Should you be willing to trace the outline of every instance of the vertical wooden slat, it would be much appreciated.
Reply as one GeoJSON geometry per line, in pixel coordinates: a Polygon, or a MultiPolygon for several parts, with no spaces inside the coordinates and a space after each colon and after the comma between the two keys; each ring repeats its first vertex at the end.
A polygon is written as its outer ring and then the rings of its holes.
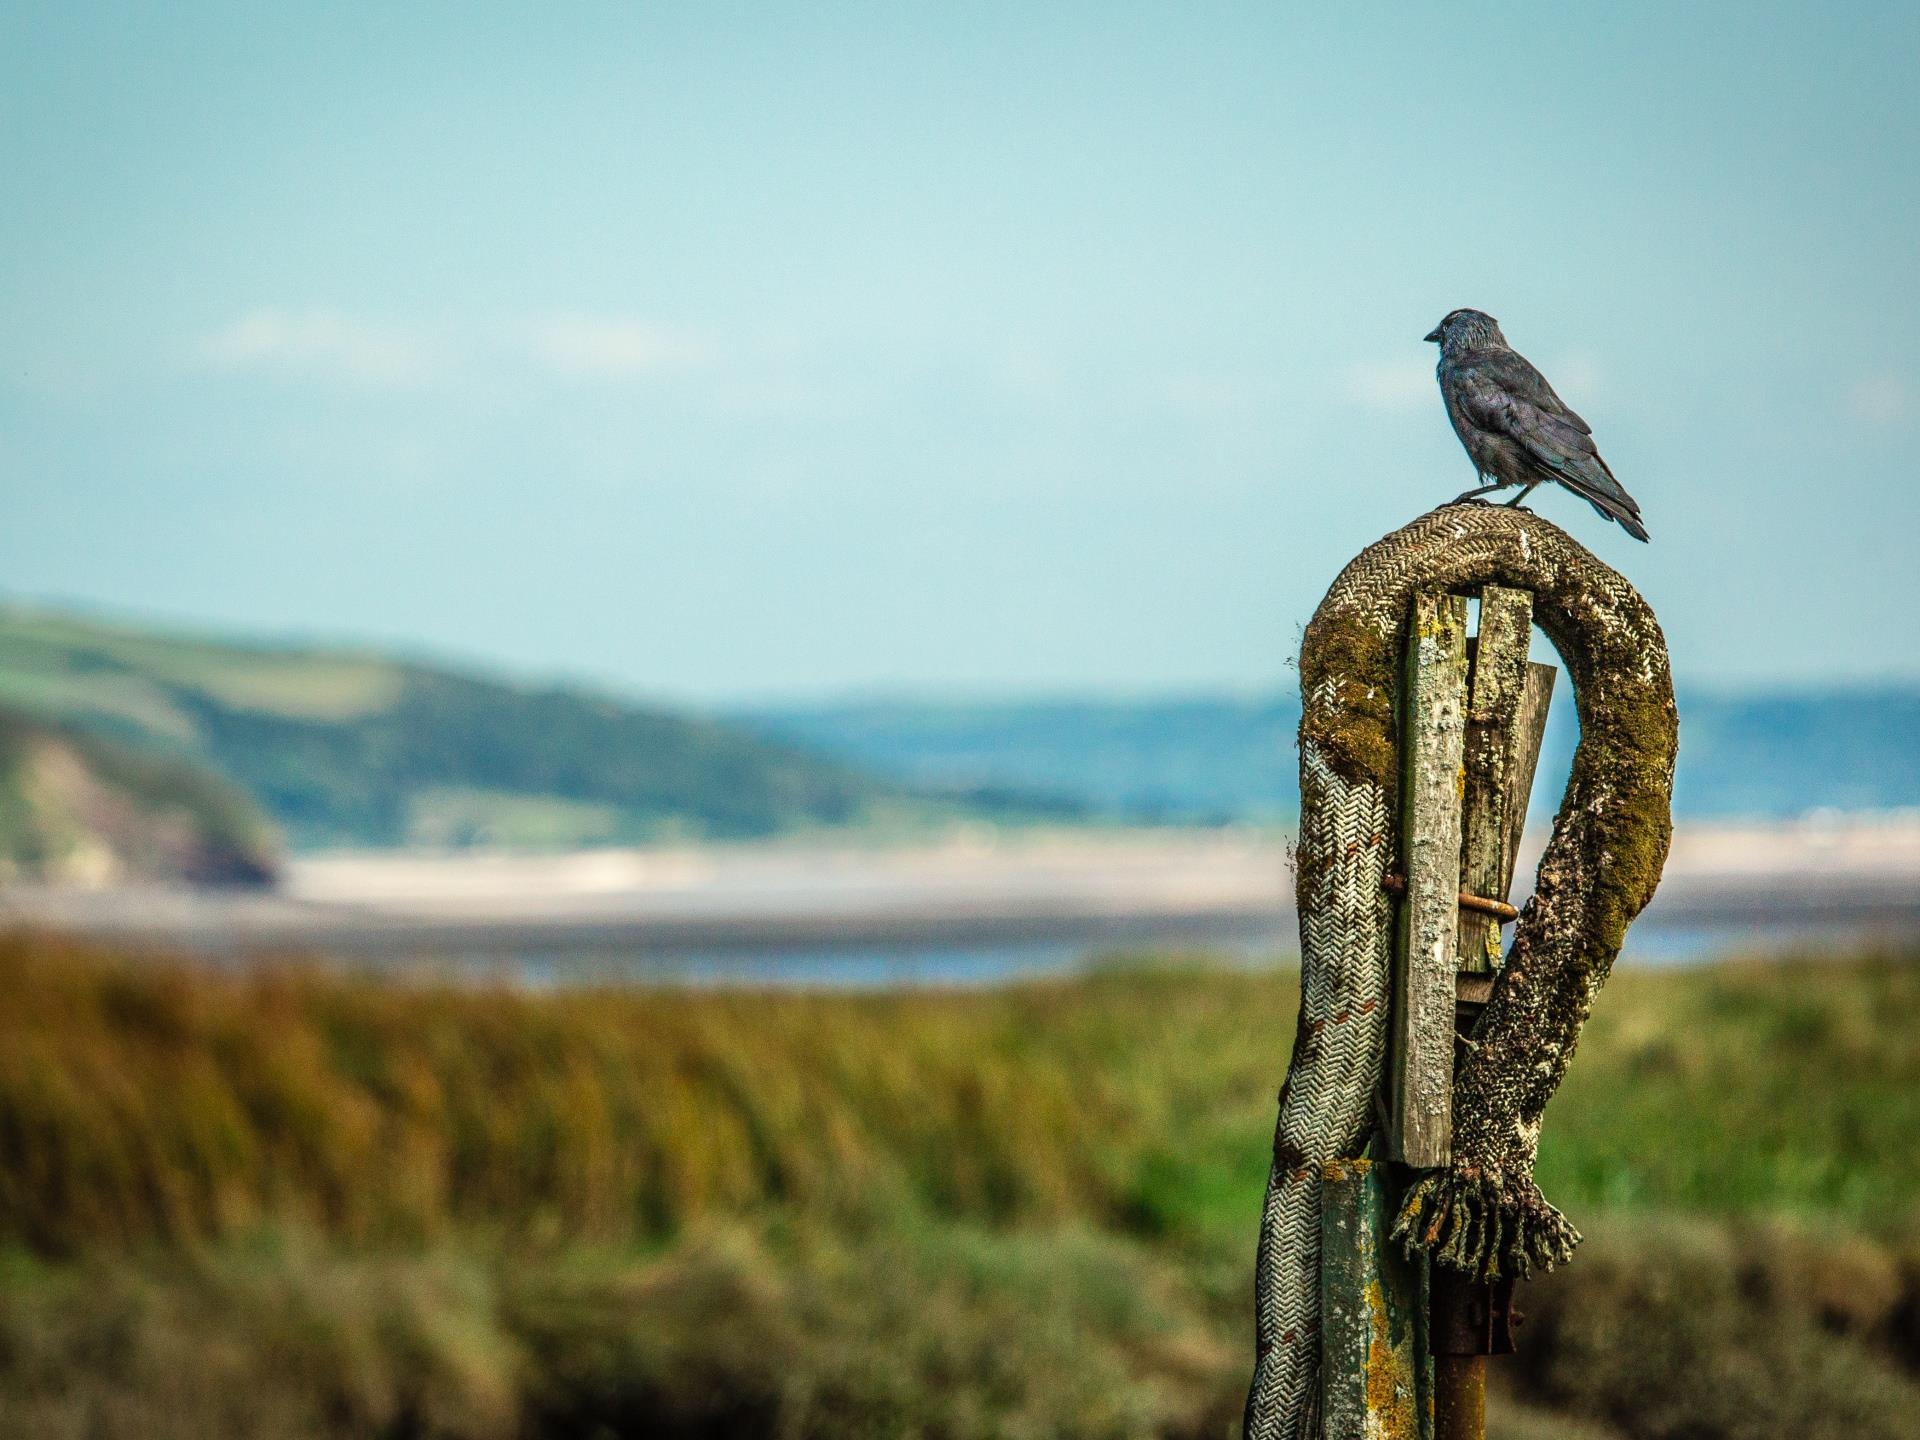
{"type": "Polygon", "coordinates": [[[1508,807],[1507,872],[1509,888],[1495,898],[1508,899],[1524,830],[1531,793],[1540,754],[1557,672],[1553,666],[1530,661],[1519,709],[1514,720],[1514,739],[1509,763],[1510,785],[1514,798],[1508,807]]]}
{"type": "MultiPolygon", "coordinates": [[[[1469,712],[1464,748],[1465,782],[1460,888],[1468,894],[1504,900],[1510,891],[1512,862],[1509,857],[1510,809],[1525,810],[1527,792],[1512,785],[1509,772],[1514,750],[1515,723],[1527,681],[1532,599],[1530,592],[1488,585],[1480,597],[1478,634],[1472,652],[1469,712]]],[[[1500,928],[1492,916],[1462,908],[1458,918],[1457,959],[1462,974],[1490,974],[1498,967],[1500,928]]]]}
{"type": "Polygon", "coordinates": [[[1389,1238],[1395,1207],[1380,1165],[1361,1159],[1330,1162],[1322,1170],[1321,1251],[1321,1407],[1317,1440],[1432,1440],[1431,1365],[1426,1334],[1428,1301],[1425,1267],[1413,1262],[1389,1238]]]}
{"type": "Polygon", "coordinates": [[[1390,1158],[1423,1168],[1446,1164],[1450,1154],[1454,1024],[1466,684],[1466,598],[1445,593],[1415,596],[1403,678],[1401,840],[1406,879],[1396,950],[1388,1138],[1390,1158]]]}

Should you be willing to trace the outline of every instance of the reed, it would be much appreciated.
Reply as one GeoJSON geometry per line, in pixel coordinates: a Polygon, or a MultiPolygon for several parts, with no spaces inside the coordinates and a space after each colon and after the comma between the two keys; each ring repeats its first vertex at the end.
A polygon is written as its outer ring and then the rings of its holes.
{"type": "MultiPolygon", "coordinates": [[[[111,1244],[212,1240],[290,1226],[349,1243],[422,1242],[477,1224],[533,1241],[656,1242],[703,1218],[755,1216],[771,1206],[841,1209],[887,1194],[937,1214],[998,1223],[1072,1219],[1140,1234],[1236,1237],[1250,1232],[1296,998],[1292,975],[1173,964],[1104,967],[1084,979],[973,992],[867,994],[609,989],[533,993],[497,986],[402,983],[287,964],[234,973],[21,935],[0,943],[0,1240],[55,1254],[111,1244]]],[[[1564,1092],[1550,1109],[1539,1174],[1562,1207],[1831,1213],[1885,1234],[1920,1217],[1920,967],[1911,951],[1621,976],[1602,998],[1564,1092]]]]}
{"type": "MultiPolygon", "coordinates": [[[[546,1440],[589,1434],[988,1437],[1059,1436],[1120,1440],[1229,1435],[1246,1378],[1251,1244],[1295,994],[1291,977],[1164,960],[994,991],[870,995],[612,990],[546,992],[387,980],[289,964],[236,973],[23,935],[0,942],[0,1440],[355,1437],[546,1440]]],[[[1672,973],[1626,971],[1607,989],[1548,1121],[1540,1177],[1592,1238],[1570,1268],[1528,1289],[1522,1355],[1501,1363],[1496,1440],[1562,1435],[1588,1440],[1896,1440],[1920,1403],[1920,951],[1895,947],[1672,973]]]]}
{"type": "Polygon", "coordinates": [[[704,1216],[750,1214],[770,1204],[827,1205],[897,1191],[938,1212],[998,1219],[1078,1215],[1104,1222],[1126,1211],[1145,1156],[1208,1123],[1223,1097],[1248,1107],[1270,1095],[1294,1001],[1289,980],[1276,975],[1138,973],[990,993],[881,995],[593,990],[532,994],[499,987],[401,985],[287,964],[236,975],[19,935],[0,944],[8,1003],[0,1009],[0,1236],[52,1253],[107,1243],[209,1239],[288,1224],[352,1242],[430,1239],[463,1222],[564,1240],[660,1238],[704,1216]]]}

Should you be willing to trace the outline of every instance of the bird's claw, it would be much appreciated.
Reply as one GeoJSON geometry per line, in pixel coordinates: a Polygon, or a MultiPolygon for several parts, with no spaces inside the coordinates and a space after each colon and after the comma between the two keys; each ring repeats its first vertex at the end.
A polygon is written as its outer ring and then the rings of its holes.
{"type": "Polygon", "coordinates": [[[1465,492],[1447,503],[1451,505],[1457,505],[1468,504],[1484,506],[1489,506],[1493,503],[1472,492],[1465,492]]]}

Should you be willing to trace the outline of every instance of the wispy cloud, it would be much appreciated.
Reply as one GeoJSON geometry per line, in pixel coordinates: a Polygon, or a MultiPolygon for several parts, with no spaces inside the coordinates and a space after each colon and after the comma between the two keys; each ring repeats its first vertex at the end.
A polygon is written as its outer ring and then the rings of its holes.
{"type": "Polygon", "coordinates": [[[1435,404],[1437,391],[1431,360],[1408,359],[1371,363],[1353,367],[1346,373],[1344,389],[1348,399],[1366,409],[1383,412],[1403,413],[1435,404]]]}
{"type": "Polygon", "coordinates": [[[537,361],[556,374],[569,379],[618,379],[688,370],[703,366],[713,358],[711,347],[701,338],[629,318],[571,314],[546,315],[532,327],[531,349],[537,361]]]}
{"type": "Polygon", "coordinates": [[[1915,387],[1898,375],[1880,374],[1862,379],[1849,390],[1845,398],[1846,411],[1854,418],[1873,425],[1892,426],[1904,422],[1919,410],[1915,387]]]}
{"type": "Polygon", "coordinates": [[[1283,382],[1273,375],[1254,372],[1198,371],[1174,374],[1163,379],[1156,388],[1160,400],[1169,411],[1183,419],[1205,423],[1269,416],[1287,399],[1283,382]]]}
{"type": "Polygon", "coordinates": [[[205,338],[200,348],[203,359],[221,368],[236,370],[274,370],[377,386],[414,385],[430,377],[440,364],[433,346],[419,336],[399,328],[372,322],[330,308],[265,306],[252,309],[205,338]]]}
{"type": "Polygon", "coordinates": [[[1567,404],[1577,411],[1604,398],[1608,380],[1607,372],[1594,354],[1578,350],[1554,356],[1550,355],[1540,363],[1555,390],[1567,404]]]}
{"type": "MultiPolygon", "coordinates": [[[[1382,413],[1405,413],[1428,409],[1440,403],[1431,352],[1426,358],[1385,361],[1352,366],[1344,375],[1345,397],[1360,407],[1382,413]]],[[[1575,352],[1542,360],[1541,366],[1562,398],[1575,407],[1591,402],[1604,388],[1604,370],[1590,354],[1575,352]]]]}

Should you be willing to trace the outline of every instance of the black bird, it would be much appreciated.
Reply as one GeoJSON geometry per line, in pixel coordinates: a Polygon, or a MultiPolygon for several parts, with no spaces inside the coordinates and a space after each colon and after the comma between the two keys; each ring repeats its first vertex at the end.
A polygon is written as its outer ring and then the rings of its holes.
{"type": "Polygon", "coordinates": [[[1509,504],[1519,505],[1539,484],[1556,481],[1643,542],[1650,538],[1640,518],[1640,507],[1617,481],[1596,448],[1589,425],[1560,399],[1542,375],[1507,343],[1495,319],[1474,309],[1457,309],[1424,338],[1441,346],[1437,377],[1452,426],[1486,484],[1457,497],[1455,504],[1504,487],[1524,487],[1509,504]]]}

